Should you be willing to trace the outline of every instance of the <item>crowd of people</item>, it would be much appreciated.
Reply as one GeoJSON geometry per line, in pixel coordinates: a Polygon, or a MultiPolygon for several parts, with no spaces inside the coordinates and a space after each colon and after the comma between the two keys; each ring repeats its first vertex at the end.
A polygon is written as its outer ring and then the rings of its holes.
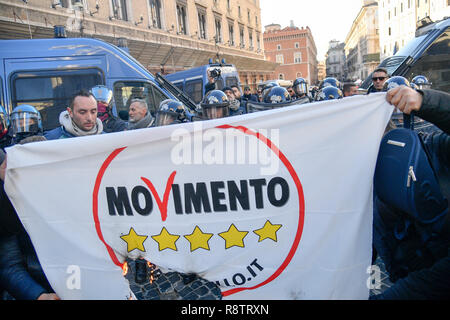
{"type": "MultiPolygon", "coordinates": [[[[244,86],[243,94],[239,86],[224,87],[220,91],[208,83],[205,95],[197,110],[191,110],[177,100],[168,99],[163,101],[153,115],[144,97],[132,98],[128,110],[128,122],[113,115],[114,96],[111,90],[105,86],[99,85],[76,93],[67,109],[59,115],[60,126],[44,132],[40,113],[31,105],[18,105],[10,115],[0,105],[0,198],[2,211],[0,217],[0,291],[9,298],[20,299],[59,299],[47,281],[31,242],[4,190],[4,181],[7,162],[4,148],[17,144],[32,143],[38,141],[70,138],[160,126],[239,115],[249,112],[248,104],[258,104],[262,105],[308,103],[333,99],[340,99],[358,94],[358,85],[351,83],[340,84],[335,78],[325,78],[318,88],[309,88],[307,81],[298,77],[289,88],[280,87],[276,82],[269,83],[252,93],[250,87],[244,86]]],[[[374,260],[378,254],[384,259],[394,285],[385,292],[372,298],[377,299],[438,299],[450,297],[449,223],[443,226],[436,241],[448,251],[440,250],[438,255],[416,257],[414,265],[408,265],[412,260],[396,258],[399,250],[407,246],[409,254],[424,244],[418,242],[410,243],[408,237],[399,240],[391,236],[396,232],[392,228],[394,220],[401,219],[402,213],[382,202],[374,195],[374,260]],[[403,274],[393,273],[400,268],[396,263],[403,263],[403,274]],[[421,259],[428,259],[422,263],[416,263],[421,259]]],[[[389,77],[387,70],[379,67],[372,74],[373,84],[367,93],[387,91],[386,100],[406,114],[412,113],[434,124],[441,129],[426,137],[424,144],[433,161],[444,194],[450,199],[450,94],[428,89],[429,83],[424,76],[417,77],[410,82],[402,77],[389,77]]]]}

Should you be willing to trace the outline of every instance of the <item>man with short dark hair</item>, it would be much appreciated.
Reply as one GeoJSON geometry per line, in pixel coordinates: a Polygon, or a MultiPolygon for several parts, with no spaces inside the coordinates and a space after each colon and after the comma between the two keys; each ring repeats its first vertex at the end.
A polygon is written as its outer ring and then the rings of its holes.
{"type": "Polygon", "coordinates": [[[343,93],[344,97],[352,96],[358,94],[358,86],[354,83],[350,82],[352,83],[345,83],[343,87],[343,93]]]}
{"type": "Polygon", "coordinates": [[[380,92],[384,89],[383,88],[385,82],[389,77],[387,69],[381,67],[376,69],[375,69],[372,74],[372,84],[368,90],[368,94],[374,92],[380,92]]]}
{"type": "Polygon", "coordinates": [[[44,134],[44,137],[48,140],[60,139],[67,138],[99,134],[103,133],[103,128],[102,121],[97,118],[97,102],[92,93],[85,90],[83,90],[75,94],[69,107],[59,115],[59,121],[61,126],[49,131],[44,134]]]}

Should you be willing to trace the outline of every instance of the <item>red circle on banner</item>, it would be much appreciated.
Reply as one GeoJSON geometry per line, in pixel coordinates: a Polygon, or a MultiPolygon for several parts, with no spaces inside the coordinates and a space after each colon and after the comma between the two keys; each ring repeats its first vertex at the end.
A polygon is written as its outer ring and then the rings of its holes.
{"type": "MultiPolygon", "coordinates": [[[[246,290],[252,290],[260,287],[272,281],[280,275],[290,263],[299,245],[303,230],[304,223],[305,207],[303,189],[297,174],[290,162],[280,150],[271,141],[261,134],[248,129],[248,128],[241,126],[222,125],[215,128],[224,129],[237,129],[245,134],[254,136],[269,147],[277,155],[288,171],[292,178],[296,186],[299,200],[299,219],[296,234],[292,246],[283,262],[272,275],[262,282],[252,287],[241,287],[221,292],[223,296],[227,296],[246,290]]],[[[93,192],[93,215],[96,231],[99,238],[105,246],[113,263],[122,268],[123,264],[119,260],[115,254],[113,249],[106,243],[103,236],[98,215],[98,195],[103,176],[111,162],[113,161],[116,156],[126,149],[126,147],[122,147],[114,150],[103,163],[97,175],[93,192]]]]}

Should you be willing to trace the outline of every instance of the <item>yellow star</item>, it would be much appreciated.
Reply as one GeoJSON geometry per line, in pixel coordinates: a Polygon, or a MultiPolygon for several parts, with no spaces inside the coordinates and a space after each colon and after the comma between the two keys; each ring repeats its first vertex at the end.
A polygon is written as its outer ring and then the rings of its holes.
{"type": "Polygon", "coordinates": [[[175,243],[178,239],[181,236],[177,235],[173,235],[171,234],[163,227],[159,235],[151,236],[156,242],[158,242],[159,251],[161,251],[167,249],[171,249],[175,251],[177,251],[177,247],[176,247],[175,243]]]}
{"type": "Polygon", "coordinates": [[[147,238],[149,236],[138,235],[132,227],[131,227],[129,232],[126,236],[125,234],[119,237],[127,243],[127,251],[130,252],[135,249],[145,252],[145,249],[143,243],[147,238]]]}
{"type": "Polygon", "coordinates": [[[219,233],[219,236],[223,238],[225,241],[225,248],[227,249],[234,246],[244,247],[244,245],[243,240],[248,233],[247,231],[240,231],[232,224],[226,232],[219,233]]]}
{"type": "Polygon", "coordinates": [[[252,231],[259,236],[259,241],[257,242],[260,242],[266,239],[271,239],[276,242],[277,242],[277,237],[276,235],[277,231],[283,226],[280,224],[272,224],[268,219],[263,227],[263,228],[252,231]]]}
{"type": "Polygon", "coordinates": [[[202,248],[208,250],[210,250],[208,243],[209,239],[214,235],[210,233],[203,233],[200,228],[197,225],[194,230],[190,235],[186,235],[184,236],[190,243],[190,248],[191,252],[197,250],[195,249],[202,248]]]}

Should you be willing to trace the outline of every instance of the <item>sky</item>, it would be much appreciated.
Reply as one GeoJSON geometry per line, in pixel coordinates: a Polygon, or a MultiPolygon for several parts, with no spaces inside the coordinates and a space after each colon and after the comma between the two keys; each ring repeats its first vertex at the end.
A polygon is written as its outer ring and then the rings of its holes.
{"type": "Polygon", "coordinates": [[[280,24],[282,28],[289,26],[292,19],[295,26],[300,28],[308,26],[311,30],[317,49],[317,60],[322,61],[327,50],[329,41],[334,39],[339,41],[344,42],[353,22],[361,8],[362,0],[260,0],[262,29],[269,24],[280,24]]]}

